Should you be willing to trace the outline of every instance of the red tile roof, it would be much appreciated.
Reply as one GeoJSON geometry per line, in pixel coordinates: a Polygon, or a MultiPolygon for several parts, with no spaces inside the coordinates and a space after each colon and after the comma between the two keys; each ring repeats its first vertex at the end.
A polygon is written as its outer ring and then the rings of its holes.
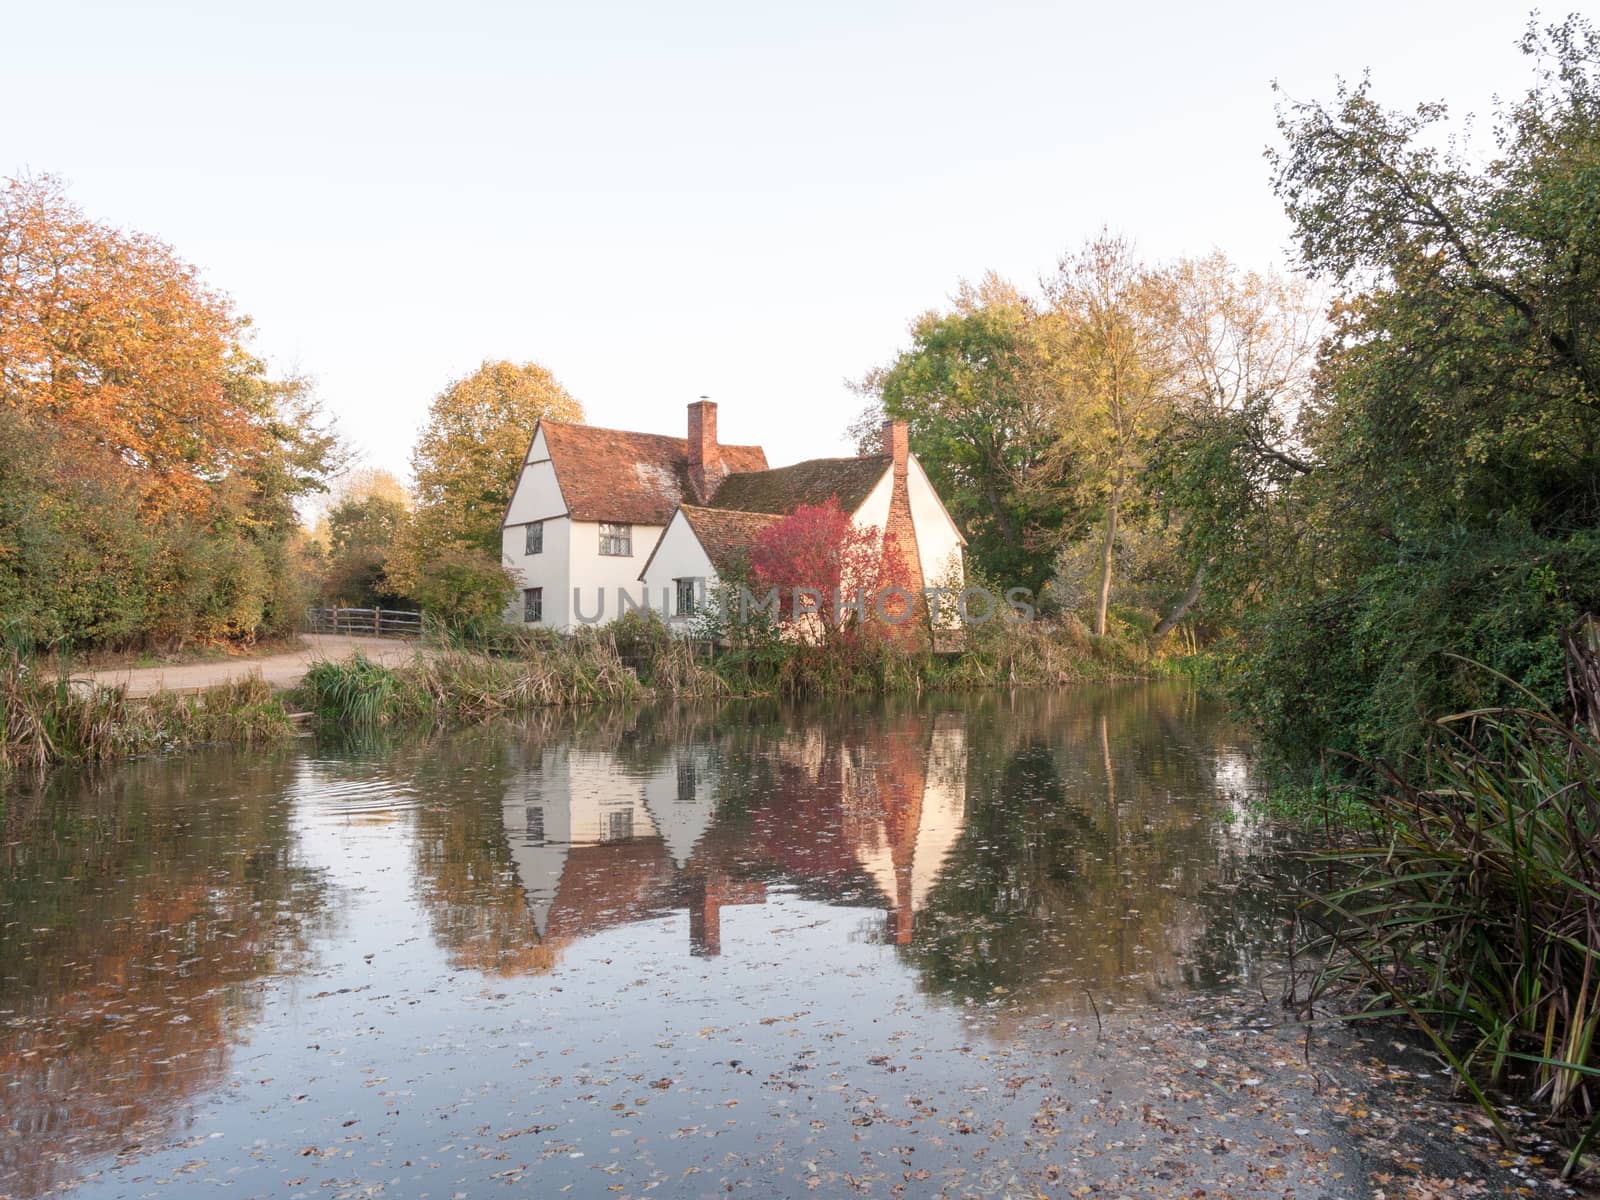
{"type": "MultiPolygon", "coordinates": [[[[573,520],[665,525],[680,503],[694,499],[688,480],[687,442],[685,438],[614,430],[545,420],[540,423],[561,490],[573,520]]],[[[727,472],[766,472],[767,462],[762,447],[721,445],[721,464],[727,472]]]]}
{"type": "Polygon", "coordinates": [[[682,505],[681,511],[719,575],[725,575],[738,560],[746,558],[761,531],[783,518],[779,514],[747,512],[682,505]]]}

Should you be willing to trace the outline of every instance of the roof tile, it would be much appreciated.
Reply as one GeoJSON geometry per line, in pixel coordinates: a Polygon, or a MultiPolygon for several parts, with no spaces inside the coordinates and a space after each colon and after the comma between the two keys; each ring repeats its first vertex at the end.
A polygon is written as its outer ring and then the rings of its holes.
{"type": "Polygon", "coordinates": [[[756,468],[729,475],[714,495],[711,507],[753,513],[788,514],[801,505],[820,505],[835,497],[845,512],[852,513],[862,504],[891,465],[889,456],[878,455],[858,458],[814,459],[775,469],[756,468]]]}
{"type": "MultiPolygon", "coordinates": [[[[694,497],[688,481],[687,444],[684,438],[607,429],[545,420],[541,424],[554,469],[571,517],[575,520],[665,525],[678,504],[694,497]]],[[[721,445],[721,461],[726,471],[765,473],[767,466],[764,450],[756,446],[721,445]]]]}

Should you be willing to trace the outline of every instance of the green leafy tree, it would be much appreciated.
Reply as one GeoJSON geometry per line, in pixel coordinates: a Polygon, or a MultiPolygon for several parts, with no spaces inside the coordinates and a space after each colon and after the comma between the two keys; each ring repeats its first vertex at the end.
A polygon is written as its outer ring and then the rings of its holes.
{"type": "Polygon", "coordinates": [[[1035,305],[1009,284],[990,274],[977,286],[963,284],[950,313],[926,312],[912,325],[912,345],[891,364],[870,374],[861,387],[871,402],[852,430],[864,451],[876,451],[879,426],[886,417],[908,422],[911,447],[968,539],[968,555],[980,570],[995,578],[1038,589],[1048,580],[1072,503],[1062,483],[1064,468],[1051,426],[1053,386],[1042,356],[1035,305]]]}
{"type": "Polygon", "coordinates": [[[388,562],[403,529],[409,507],[409,498],[400,482],[384,471],[366,470],[347,480],[336,503],[326,513],[327,560],[323,589],[325,597],[332,602],[360,606],[394,605],[402,600],[385,575],[388,562]]]}
{"type": "Polygon", "coordinates": [[[1557,27],[1530,28],[1522,45],[1538,72],[1527,94],[1497,110],[1494,155],[1479,159],[1446,137],[1448,110],[1434,102],[1403,113],[1378,104],[1369,81],[1340,89],[1332,103],[1292,103],[1280,109],[1284,146],[1274,157],[1277,187],[1295,227],[1304,267],[1339,290],[1301,435],[1314,468],[1280,489],[1298,530],[1290,553],[1297,586],[1272,590],[1254,620],[1242,696],[1277,742],[1310,756],[1328,747],[1401,755],[1413,748],[1429,715],[1520,699],[1496,677],[1461,662],[1477,659],[1557,704],[1564,694],[1561,631],[1578,613],[1600,606],[1600,384],[1595,340],[1600,310],[1600,33],[1573,17],[1557,27]]]}

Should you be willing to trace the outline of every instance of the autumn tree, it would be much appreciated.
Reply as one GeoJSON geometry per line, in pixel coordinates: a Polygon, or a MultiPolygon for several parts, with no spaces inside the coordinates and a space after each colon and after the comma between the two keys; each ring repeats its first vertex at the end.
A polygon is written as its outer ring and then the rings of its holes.
{"type": "Polygon", "coordinates": [[[1313,470],[1296,430],[1311,400],[1313,371],[1321,326],[1319,311],[1304,280],[1242,270],[1219,253],[1200,259],[1182,260],[1167,270],[1174,374],[1166,419],[1147,462],[1147,482],[1174,534],[1189,577],[1187,585],[1152,630],[1157,644],[1191,612],[1206,587],[1233,597],[1258,586],[1272,563],[1282,560],[1285,539],[1294,536],[1281,503],[1295,479],[1313,470]]]}
{"type": "Polygon", "coordinates": [[[158,239],[93,222],[69,200],[59,179],[45,176],[9,180],[0,191],[0,401],[48,419],[86,444],[105,448],[130,465],[148,471],[153,484],[143,500],[149,508],[204,512],[213,498],[208,486],[271,448],[276,408],[259,384],[260,364],[243,349],[247,324],[225,298],[202,283],[196,270],[158,239]]]}
{"type": "Polygon", "coordinates": [[[486,361],[471,374],[452,383],[435,397],[411,457],[415,488],[415,509],[390,575],[403,590],[415,591],[431,562],[443,556],[475,555],[498,565],[500,558],[500,520],[519,475],[534,427],[541,418],[563,421],[583,421],[583,408],[546,369],[534,363],[486,361]]]}
{"type": "Polygon", "coordinates": [[[1147,454],[1169,406],[1174,375],[1170,283],[1161,273],[1140,262],[1128,240],[1104,233],[1076,253],[1062,257],[1055,276],[1045,282],[1049,308],[1044,327],[1056,385],[1053,410],[1054,454],[1069,464],[1082,494],[1100,509],[1100,553],[1093,629],[1105,635],[1115,570],[1115,553],[1125,506],[1139,479],[1147,454]]]}
{"type": "Polygon", "coordinates": [[[248,322],[165,243],[93,221],[69,201],[59,181],[47,176],[6,181],[0,189],[0,443],[0,598],[8,633],[38,643],[78,645],[246,638],[293,629],[306,598],[297,503],[320,487],[341,456],[337,441],[324,424],[308,380],[275,377],[247,345],[248,322]]]}

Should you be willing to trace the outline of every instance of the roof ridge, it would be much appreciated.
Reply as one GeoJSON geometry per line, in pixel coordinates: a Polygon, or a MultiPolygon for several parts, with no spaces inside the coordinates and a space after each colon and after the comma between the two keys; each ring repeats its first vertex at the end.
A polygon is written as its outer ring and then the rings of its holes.
{"type": "Polygon", "coordinates": [[[832,463],[869,462],[888,459],[892,456],[883,453],[873,455],[860,455],[810,458],[775,467],[770,466],[760,471],[751,471],[729,472],[730,475],[741,474],[757,474],[773,472],[816,463],[832,463]]]}
{"type": "MultiPolygon", "coordinates": [[[[778,515],[754,510],[719,507],[712,505],[703,505],[680,503],[679,508],[696,512],[713,513],[721,515],[739,515],[754,516],[766,518],[778,515]]],[[[740,474],[760,473],[758,472],[744,472],[740,474]]]]}
{"type": "MultiPolygon", "coordinates": [[[[540,417],[536,423],[548,426],[553,426],[565,429],[578,429],[610,434],[618,434],[634,437],[658,438],[687,444],[686,436],[596,425],[585,422],[566,421],[540,417]]],[[[719,447],[743,450],[762,450],[764,455],[764,447],[758,444],[749,444],[718,442],[719,447]]]]}

